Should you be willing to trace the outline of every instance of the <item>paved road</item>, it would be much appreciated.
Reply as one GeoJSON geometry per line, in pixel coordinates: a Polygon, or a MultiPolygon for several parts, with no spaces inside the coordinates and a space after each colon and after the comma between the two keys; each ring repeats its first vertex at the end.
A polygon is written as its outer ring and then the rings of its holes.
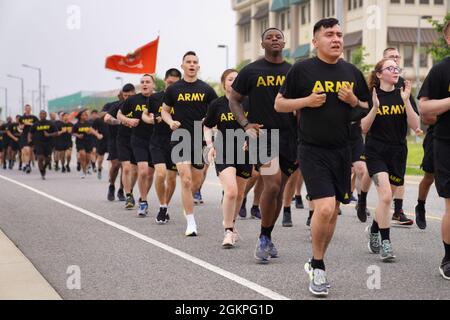
{"type": "MultiPolygon", "coordinates": [[[[294,228],[287,229],[277,226],[273,236],[282,256],[268,265],[257,265],[252,258],[260,224],[254,220],[238,220],[238,226],[243,239],[235,250],[221,250],[222,233],[220,200],[221,188],[211,169],[203,191],[206,204],[196,208],[200,237],[193,239],[184,238],[185,222],[181,209],[178,189],[170,210],[172,222],[164,227],[154,223],[157,207],[156,197],[152,191],[150,202],[152,213],[148,219],[137,219],[135,212],[125,211],[122,203],[109,203],[106,199],[107,181],[98,181],[94,176],[82,181],[78,174],[63,175],[50,172],[47,181],[41,181],[36,172],[27,176],[17,171],[0,170],[0,227],[28,258],[64,299],[249,299],[253,300],[276,299],[312,299],[307,289],[308,280],[302,266],[311,255],[309,232],[305,225],[307,210],[293,212],[294,228]],[[67,283],[69,266],[78,266],[81,271],[81,290],[68,290],[67,283]]],[[[442,254],[439,218],[443,209],[443,203],[432,190],[429,201],[429,211],[433,217],[426,232],[415,227],[408,229],[395,228],[391,233],[398,259],[397,263],[387,265],[379,262],[378,257],[368,253],[363,224],[358,223],[353,207],[345,207],[326,260],[329,279],[333,287],[329,299],[448,299],[450,295],[450,282],[442,281],[437,269],[442,254]],[[380,269],[381,289],[369,290],[367,284],[370,266],[380,269]]],[[[408,184],[405,209],[412,213],[417,195],[417,183],[408,184]]],[[[372,191],[369,197],[369,205],[374,206],[376,198],[372,191]]]]}

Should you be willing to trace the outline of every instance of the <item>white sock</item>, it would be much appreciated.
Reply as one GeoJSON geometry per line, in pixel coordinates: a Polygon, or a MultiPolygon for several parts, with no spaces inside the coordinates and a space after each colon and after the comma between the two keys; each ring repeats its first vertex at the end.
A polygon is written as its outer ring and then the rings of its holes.
{"type": "Polygon", "coordinates": [[[192,227],[196,226],[196,223],[195,218],[193,214],[189,215],[186,215],[187,222],[188,226],[192,226],[192,227]]]}
{"type": "Polygon", "coordinates": [[[160,205],[160,208],[168,208],[168,206],[166,205],[160,205]]]}

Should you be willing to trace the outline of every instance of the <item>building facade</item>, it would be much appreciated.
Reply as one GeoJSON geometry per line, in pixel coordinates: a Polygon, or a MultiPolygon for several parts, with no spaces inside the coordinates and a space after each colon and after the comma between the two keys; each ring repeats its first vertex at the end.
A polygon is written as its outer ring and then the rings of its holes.
{"type": "Polygon", "coordinates": [[[232,0],[232,6],[237,15],[237,63],[242,63],[255,60],[264,55],[261,46],[261,33],[268,27],[276,27],[284,31],[286,39],[285,56],[297,59],[308,58],[312,53],[311,42],[313,35],[313,26],[318,20],[328,17],[334,17],[339,18],[344,34],[345,58],[350,61],[353,51],[362,46],[366,49],[367,56],[366,63],[374,64],[381,59],[384,49],[388,47],[394,47],[398,48],[402,57],[402,65],[405,77],[414,81],[419,68],[420,79],[423,79],[433,63],[430,55],[426,53],[426,48],[439,37],[427,19],[427,15],[436,20],[442,20],[450,10],[450,0],[232,0]],[[421,35],[420,52],[419,56],[418,44],[419,26],[421,35]],[[417,67],[420,60],[420,68],[417,67]]]}

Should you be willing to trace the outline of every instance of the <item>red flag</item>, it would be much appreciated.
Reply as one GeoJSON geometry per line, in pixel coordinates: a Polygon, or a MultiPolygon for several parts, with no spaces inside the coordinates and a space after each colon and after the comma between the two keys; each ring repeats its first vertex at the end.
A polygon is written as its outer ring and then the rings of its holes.
{"type": "Polygon", "coordinates": [[[125,73],[140,74],[148,73],[152,74],[156,72],[157,55],[159,42],[159,36],[157,39],[149,43],[138,49],[133,53],[129,54],[125,56],[114,55],[107,58],[105,68],[125,73]]]}

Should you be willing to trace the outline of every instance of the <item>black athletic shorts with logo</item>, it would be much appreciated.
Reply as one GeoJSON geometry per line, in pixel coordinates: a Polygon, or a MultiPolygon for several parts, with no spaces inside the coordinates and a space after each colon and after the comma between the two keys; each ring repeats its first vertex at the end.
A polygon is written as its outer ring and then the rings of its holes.
{"type": "Polygon", "coordinates": [[[41,156],[48,157],[52,154],[53,148],[53,144],[51,143],[35,143],[34,148],[34,152],[36,156],[41,156]]]}
{"type": "Polygon", "coordinates": [[[150,149],[151,148],[150,141],[146,139],[143,139],[134,135],[131,138],[131,145],[133,152],[134,158],[137,163],[143,162],[147,162],[149,166],[153,167],[153,163],[151,154],[150,149]]]}
{"type": "Polygon", "coordinates": [[[91,140],[87,139],[77,139],[76,142],[76,148],[78,152],[81,151],[85,151],[86,153],[90,153],[92,152],[94,147],[94,143],[91,140]]]}
{"type": "Polygon", "coordinates": [[[108,159],[106,160],[111,161],[118,160],[117,143],[117,139],[116,137],[112,139],[109,139],[108,142],[107,148],[108,152],[108,159]]]}
{"type": "MultiPolygon", "coordinates": [[[[295,134],[296,133],[292,134],[287,131],[279,131],[279,153],[278,157],[279,161],[280,169],[282,173],[289,177],[298,169],[297,152],[297,140],[295,134]]],[[[258,146],[257,163],[254,168],[259,172],[261,172],[261,168],[269,162],[263,163],[259,157],[260,153],[268,157],[268,158],[275,159],[277,155],[271,154],[274,153],[271,139],[272,133],[268,130],[264,132],[267,134],[267,145],[263,145],[263,140],[258,146]]]]}
{"type": "Polygon", "coordinates": [[[19,143],[11,139],[10,140],[8,144],[11,148],[12,151],[18,151],[20,150],[19,143]]]}
{"type": "Polygon", "coordinates": [[[434,139],[434,163],[435,183],[439,196],[446,199],[450,199],[450,141],[434,139]]]}
{"type": "Polygon", "coordinates": [[[132,164],[136,165],[137,163],[134,157],[134,154],[131,145],[131,139],[125,139],[118,137],[116,143],[117,141],[117,150],[118,160],[121,162],[129,162],[132,164]]]}
{"type": "Polygon", "coordinates": [[[388,173],[390,184],[396,186],[404,186],[404,179],[406,171],[406,167],[408,151],[406,144],[398,145],[386,144],[388,143],[373,139],[371,139],[366,142],[365,149],[366,163],[370,177],[372,177],[378,173],[384,172],[388,173]]]}
{"type": "Polygon", "coordinates": [[[351,150],[350,146],[338,149],[328,149],[301,143],[299,146],[300,166],[308,193],[311,200],[316,200],[333,197],[336,197],[336,200],[344,204],[350,204],[351,184],[351,150]]]}
{"type": "Polygon", "coordinates": [[[434,166],[434,140],[433,133],[428,133],[425,138],[423,143],[424,155],[423,161],[420,167],[424,170],[423,171],[430,174],[434,174],[435,169],[434,166]]]}
{"type": "Polygon", "coordinates": [[[153,165],[164,164],[166,165],[166,169],[169,170],[173,171],[177,171],[177,169],[176,165],[172,162],[171,157],[171,151],[170,142],[166,143],[168,144],[163,145],[156,143],[151,144],[150,148],[151,158],[152,156],[153,165]]]}
{"type": "Polygon", "coordinates": [[[361,137],[361,138],[357,140],[354,140],[350,142],[352,155],[352,163],[354,163],[360,161],[365,161],[364,148],[364,140],[362,136],[361,137]]]}
{"type": "Polygon", "coordinates": [[[33,146],[33,142],[28,142],[28,137],[25,137],[25,135],[21,135],[18,142],[20,149],[23,149],[25,147],[31,147],[33,146]]]}

